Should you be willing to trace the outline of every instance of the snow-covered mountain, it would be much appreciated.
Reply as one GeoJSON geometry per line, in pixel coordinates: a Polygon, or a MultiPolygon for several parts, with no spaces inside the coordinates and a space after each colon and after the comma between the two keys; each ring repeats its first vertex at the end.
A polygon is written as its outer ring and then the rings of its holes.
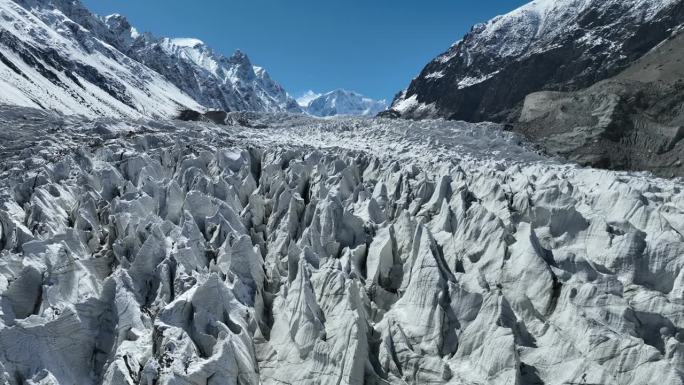
{"type": "Polygon", "coordinates": [[[96,116],[131,117],[149,116],[170,117],[182,109],[202,110],[210,107],[225,110],[285,111],[300,112],[298,105],[263,69],[252,65],[246,55],[239,52],[230,57],[221,56],[196,39],[180,39],[156,38],[149,34],[141,34],[120,15],[114,15],[103,18],[93,15],[79,1],[63,0],[0,0],[0,103],[4,103],[55,110],[63,113],[96,116]]]}
{"type": "Polygon", "coordinates": [[[457,42],[446,52],[430,62],[416,79],[392,103],[393,114],[411,118],[440,117],[473,121],[516,121],[524,97],[533,91],[546,90],[566,91],[586,87],[598,81],[614,75],[668,37],[674,28],[684,22],[684,6],[682,0],[536,0],[512,12],[475,26],[463,39],[457,42]]]}
{"type": "Polygon", "coordinates": [[[518,122],[512,125],[513,129],[538,143],[550,154],[557,154],[584,165],[615,169],[647,170],[664,177],[684,176],[684,108],[684,32],[679,32],[660,44],[615,77],[608,78],[582,90],[569,92],[547,91],[536,92],[527,96],[518,122]]]}
{"type": "Polygon", "coordinates": [[[100,39],[57,9],[42,2],[17,2],[10,0],[0,0],[0,103],[56,110],[67,114],[102,115],[119,117],[162,116],[171,116],[180,108],[202,108],[198,103],[161,75],[119,51],[100,39]]]}
{"type": "Polygon", "coordinates": [[[385,100],[374,100],[352,91],[339,89],[323,94],[318,94],[312,91],[309,91],[296,100],[300,106],[309,115],[321,117],[344,116],[374,116],[387,109],[387,104],[385,100]]]}
{"type": "Polygon", "coordinates": [[[322,94],[309,90],[300,96],[296,99],[300,107],[305,108],[309,105],[310,102],[319,97],[323,95],[322,94]]]}
{"type": "Polygon", "coordinates": [[[114,42],[118,43],[118,48],[132,57],[163,75],[204,106],[225,111],[252,111],[275,112],[279,111],[302,112],[297,103],[279,84],[272,80],[265,69],[253,66],[248,57],[239,50],[229,57],[218,54],[198,39],[186,38],[156,38],[149,34],[139,34],[122,15],[111,15],[104,19],[111,31],[116,31],[114,42]]]}

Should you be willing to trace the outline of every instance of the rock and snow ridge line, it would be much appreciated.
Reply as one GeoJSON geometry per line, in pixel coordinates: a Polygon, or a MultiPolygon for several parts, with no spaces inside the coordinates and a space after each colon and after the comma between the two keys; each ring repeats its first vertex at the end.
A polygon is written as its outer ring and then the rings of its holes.
{"type": "Polygon", "coordinates": [[[542,157],[497,125],[434,121],[419,122],[357,119],[318,120],[300,116],[243,114],[229,121],[249,122],[242,126],[147,122],[84,121],[25,110],[2,109],[0,124],[14,131],[0,130],[0,383],[83,384],[172,384],[176,383],[281,384],[554,384],[579,383],[624,384],[683,384],[684,351],[684,185],[681,180],[660,180],[649,176],[578,168],[542,157]]]}
{"type": "Polygon", "coordinates": [[[664,40],[684,22],[684,3],[680,0],[535,0],[511,12],[474,26],[470,32],[446,51],[428,64],[403,92],[399,93],[393,102],[391,110],[394,114],[409,118],[433,118],[440,117],[457,120],[511,122],[517,120],[522,101],[528,94],[538,91],[568,91],[587,87],[599,81],[615,75],[664,40]]]}
{"type": "Polygon", "coordinates": [[[54,110],[62,113],[121,118],[159,117],[168,118],[183,109],[201,110],[206,109],[302,112],[295,101],[263,68],[253,66],[245,54],[237,52],[229,58],[216,53],[196,39],[179,39],[157,38],[148,33],[140,34],[122,15],[113,15],[103,18],[93,15],[79,1],[61,0],[1,0],[0,5],[0,45],[3,49],[0,58],[0,103],[54,110]]]}
{"type": "Polygon", "coordinates": [[[46,5],[42,3],[26,4],[8,0],[0,0],[0,7],[0,86],[0,102],[10,104],[54,110],[70,114],[111,116],[118,117],[162,116],[174,113],[181,106],[196,108],[202,107],[156,72],[131,59],[102,41],[93,37],[90,32],[57,11],[40,13],[46,5]]]}

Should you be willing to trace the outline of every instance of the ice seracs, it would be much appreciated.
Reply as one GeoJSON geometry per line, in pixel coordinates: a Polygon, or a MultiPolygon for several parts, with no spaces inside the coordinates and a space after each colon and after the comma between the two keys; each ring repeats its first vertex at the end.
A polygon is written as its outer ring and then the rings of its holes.
{"type": "Polygon", "coordinates": [[[292,114],[232,113],[227,121],[242,125],[147,121],[136,122],[90,121],[27,109],[1,107],[2,124],[14,130],[0,130],[0,378],[4,383],[113,384],[239,383],[244,384],[618,384],[683,384],[684,318],[684,187],[681,180],[662,180],[647,175],[585,169],[541,156],[516,135],[495,124],[350,118],[323,120],[292,114]]]}

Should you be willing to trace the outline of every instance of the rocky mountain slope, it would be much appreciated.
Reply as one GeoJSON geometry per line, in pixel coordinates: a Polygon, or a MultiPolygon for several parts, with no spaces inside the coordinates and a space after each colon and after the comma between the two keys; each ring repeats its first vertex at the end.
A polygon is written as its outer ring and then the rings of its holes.
{"type": "Polygon", "coordinates": [[[139,34],[122,15],[110,15],[104,21],[113,33],[113,40],[122,51],[163,75],[204,106],[225,111],[255,111],[270,112],[285,111],[299,113],[301,110],[295,100],[277,83],[273,81],[265,69],[253,66],[246,54],[236,51],[231,57],[225,57],[216,53],[200,40],[183,38],[179,39],[156,38],[149,34],[139,34]]]}
{"type": "Polygon", "coordinates": [[[102,19],[92,14],[77,1],[65,0],[1,0],[0,8],[0,103],[42,108],[73,114],[135,118],[145,116],[170,117],[182,109],[203,110],[207,108],[219,108],[225,110],[288,111],[300,112],[298,105],[263,69],[253,66],[245,55],[238,52],[229,59],[217,54],[195,39],[158,39],[148,34],[140,34],[121,16],[115,15],[102,19]]]}
{"type": "Polygon", "coordinates": [[[465,37],[427,65],[418,77],[412,81],[408,88],[397,96],[387,114],[412,118],[438,117],[470,121],[517,121],[525,96],[536,91],[570,91],[580,89],[617,74],[669,36],[672,30],[684,22],[684,3],[680,0],[536,0],[512,12],[475,26],[465,37]]]}
{"type": "Polygon", "coordinates": [[[70,114],[99,115],[123,117],[158,116],[171,116],[179,107],[202,108],[199,104],[159,74],[108,45],[58,11],[48,12],[48,8],[36,8],[31,11],[20,4],[10,0],[0,0],[0,83],[0,102],[9,104],[48,109],[70,114]]]}
{"type": "Polygon", "coordinates": [[[323,94],[316,94],[311,91],[298,100],[300,106],[309,115],[321,117],[344,116],[368,116],[372,117],[387,109],[387,103],[383,100],[374,100],[352,91],[339,89],[323,94]]]}
{"type": "Polygon", "coordinates": [[[9,384],[479,384],[602,384],[607,385],[684,384],[684,184],[679,180],[662,180],[645,175],[585,169],[537,154],[520,137],[495,124],[346,118],[327,121],[294,115],[229,114],[228,121],[245,123],[231,126],[175,122],[88,121],[31,110],[1,108],[0,129],[0,383],[9,384]]]}
{"type": "Polygon", "coordinates": [[[647,169],[664,176],[684,176],[684,141],[684,87],[684,34],[677,33],[618,75],[580,91],[567,93],[546,91],[531,94],[526,99],[517,129],[541,144],[550,153],[562,155],[581,164],[594,165],[616,169],[647,169]]]}

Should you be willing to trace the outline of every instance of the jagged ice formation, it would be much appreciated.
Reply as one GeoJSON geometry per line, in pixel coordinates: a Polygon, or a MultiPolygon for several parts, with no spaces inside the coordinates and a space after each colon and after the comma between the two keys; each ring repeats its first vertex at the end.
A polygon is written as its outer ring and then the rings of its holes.
{"type": "Polygon", "coordinates": [[[515,135],[494,124],[347,119],[323,121],[300,116],[242,114],[231,120],[242,125],[96,121],[4,108],[0,142],[0,384],[23,384],[680,384],[684,383],[684,196],[681,180],[661,180],[646,175],[584,169],[540,156],[515,135]]]}

